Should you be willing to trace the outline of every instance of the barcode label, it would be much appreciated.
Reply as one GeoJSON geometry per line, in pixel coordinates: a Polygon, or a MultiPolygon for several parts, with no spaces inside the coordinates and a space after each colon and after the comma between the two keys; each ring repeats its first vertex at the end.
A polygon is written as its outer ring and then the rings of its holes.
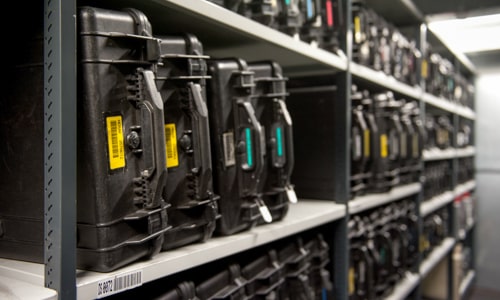
{"type": "Polygon", "coordinates": [[[139,270],[133,272],[117,275],[115,277],[104,280],[98,282],[97,287],[97,299],[104,297],[129,289],[137,287],[142,285],[143,275],[143,270],[139,270]]]}
{"type": "Polygon", "coordinates": [[[125,167],[125,156],[124,141],[122,125],[122,116],[111,116],[106,118],[107,134],[108,141],[109,161],[109,165],[111,170],[125,167]]]}
{"type": "Polygon", "coordinates": [[[172,124],[166,124],[165,127],[165,131],[166,153],[166,160],[167,168],[176,167],[179,165],[178,153],[177,149],[177,145],[176,128],[175,124],[171,123],[172,124]]]}
{"type": "Polygon", "coordinates": [[[224,132],[222,136],[223,140],[223,145],[225,165],[226,167],[230,166],[235,165],[235,157],[234,140],[234,136],[233,132],[226,132],[225,134],[224,132]]]}

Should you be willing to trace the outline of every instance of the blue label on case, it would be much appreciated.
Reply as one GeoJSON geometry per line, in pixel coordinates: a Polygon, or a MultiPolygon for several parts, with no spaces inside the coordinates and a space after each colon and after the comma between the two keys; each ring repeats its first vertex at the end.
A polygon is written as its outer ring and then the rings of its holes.
{"type": "Polygon", "coordinates": [[[306,6],[307,10],[307,18],[309,18],[309,19],[313,17],[313,5],[312,0],[307,0],[306,6]]]}

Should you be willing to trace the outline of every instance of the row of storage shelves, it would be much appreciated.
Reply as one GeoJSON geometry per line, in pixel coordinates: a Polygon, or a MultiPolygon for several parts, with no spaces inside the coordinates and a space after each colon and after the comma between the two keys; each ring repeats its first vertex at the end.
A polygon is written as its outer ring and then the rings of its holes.
{"type": "Polygon", "coordinates": [[[134,0],[128,0],[120,3],[121,8],[125,5],[138,8],[145,12],[154,25],[154,30],[161,32],[172,26],[182,26],[186,32],[190,32],[202,38],[206,54],[213,57],[233,57],[235,53],[248,61],[273,60],[279,63],[283,68],[285,76],[289,77],[324,74],[332,74],[343,71],[350,72],[355,80],[364,81],[393,91],[413,99],[421,100],[433,106],[469,119],[475,119],[475,114],[472,109],[426,93],[419,86],[411,86],[383,73],[348,60],[347,56],[340,50],[334,53],[322,49],[252,20],[208,1],[200,0],[169,0],[146,2],[134,0]],[[224,31],[224,35],[219,34],[224,31]]]}
{"type": "MultiPolygon", "coordinates": [[[[422,280],[444,259],[449,256],[457,241],[453,238],[446,238],[441,244],[432,251],[428,257],[424,260],[420,266],[418,275],[417,273],[407,272],[405,277],[399,282],[392,293],[385,299],[395,300],[402,299],[406,299],[422,280]]],[[[469,270],[467,274],[463,279],[460,285],[459,290],[461,297],[463,297],[475,278],[475,270],[469,270]]]]}
{"type": "Polygon", "coordinates": [[[446,159],[461,158],[474,156],[476,153],[475,146],[468,146],[464,148],[451,148],[442,150],[437,148],[430,150],[424,150],[422,155],[424,161],[444,160],[446,159]]]}
{"type": "MultiPolygon", "coordinates": [[[[105,5],[135,7],[145,12],[159,32],[181,26],[186,31],[192,32],[203,39],[206,52],[211,57],[239,56],[249,61],[274,60],[283,67],[284,75],[289,77],[316,74],[332,75],[341,72],[346,72],[353,76],[353,81],[358,80],[389,89],[400,94],[471,120],[475,120],[475,112],[470,109],[424,92],[421,88],[408,85],[397,80],[393,77],[348,60],[348,56],[340,51],[335,54],[313,46],[239,15],[207,1],[199,0],[165,0],[151,1],[129,0],[124,1],[108,0],[105,5]]],[[[149,282],[224,257],[243,251],[316,227],[344,219],[347,215],[364,211],[420,192],[422,188],[420,182],[397,187],[386,193],[356,197],[346,205],[324,200],[299,199],[298,203],[290,206],[290,211],[284,220],[261,227],[257,226],[249,231],[225,237],[216,237],[204,243],[185,246],[179,249],[162,253],[147,261],[139,262],[110,273],[100,273],[76,270],[76,289],[78,299],[91,299],[98,298],[98,291],[100,283],[117,280],[132,274],[140,274],[141,280],[138,284],[149,282]]],[[[53,290],[43,288],[46,270],[44,265],[4,259],[0,259],[0,277],[12,282],[13,293],[23,299],[29,299],[30,295],[20,294],[29,290],[32,298],[53,299],[57,298],[53,290]],[[24,288],[24,284],[38,287],[42,290],[24,288]]],[[[390,299],[403,299],[417,286],[422,275],[410,273],[396,288],[390,299]]],[[[471,156],[475,154],[474,148],[450,150],[444,154],[424,154],[424,160],[444,159],[471,156]]],[[[447,196],[432,201],[432,204],[423,203],[420,209],[429,213],[454,199],[447,196]]],[[[476,184],[468,182],[466,186],[458,186],[451,194],[456,194],[464,189],[472,189],[476,184]]]]}
{"type": "MultiPolygon", "coordinates": [[[[93,299],[98,297],[98,288],[100,283],[119,278],[132,274],[140,273],[142,280],[140,284],[148,282],[222,258],[240,252],[313,228],[342,219],[346,216],[346,206],[331,201],[323,200],[300,199],[298,203],[291,205],[289,213],[282,221],[252,228],[252,230],[225,237],[215,237],[206,242],[185,246],[179,249],[161,253],[150,260],[138,262],[109,273],[102,273],[78,270],[76,275],[77,281],[77,293],[78,299],[93,299]]],[[[421,191],[421,184],[414,183],[395,188],[387,193],[369,195],[356,198],[348,203],[349,214],[354,214],[416,194],[421,191]]],[[[16,281],[21,281],[34,286],[43,287],[44,265],[7,259],[0,259],[0,276],[16,281]]],[[[420,209],[421,215],[425,216],[452,201],[454,197],[464,192],[476,188],[473,180],[455,188],[453,192],[448,192],[422,203],[420,209]]],[[[439,248],[435,249],[432,253],[420,267],[420,275],[425,276],[432,268],[451,248],[455,242],[455,238],[447,238],[439,248]]],[[[418,283],[418,276],[410,273],[395,290],[393,296],[389,299],[403,299],[402,295],[410,292],[418,283]]],[[[50,292],[45,299],[52,299],[50,292]]]]}

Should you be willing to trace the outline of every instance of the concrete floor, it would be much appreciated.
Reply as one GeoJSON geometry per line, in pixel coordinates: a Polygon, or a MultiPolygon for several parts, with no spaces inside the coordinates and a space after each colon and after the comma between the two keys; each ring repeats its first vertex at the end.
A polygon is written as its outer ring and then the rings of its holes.
{"type": "Polygon", "coordinates": [[[499,300],[500,298],[500,290],[494,290],[477,286],[478,285],[474,285],[469,291],[467,297],[464,298],[467,300],[499,300]]]}

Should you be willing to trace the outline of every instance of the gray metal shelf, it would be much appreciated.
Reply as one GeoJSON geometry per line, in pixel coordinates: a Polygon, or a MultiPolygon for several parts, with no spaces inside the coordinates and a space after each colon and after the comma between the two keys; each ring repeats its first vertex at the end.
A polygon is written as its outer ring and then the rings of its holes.
{"type": "MultiPolygon", "coordinates": [[[[291,205],[288,213],[283,220],[276,222],[255,227],[248,231],[225,237],[214,237],[206,242],[189,245],[174,250],[162,252],[155,256],[151,260],[137,262],[113,272],[104,273],[76,270],[76,286],[78,299],[94,299],[99,297],[98,292],[99,284],[110,280],[114,281],[129,276],[140,274],[142,280],[136,284],[149,282],[199,265],[271,242],[296,233],[344,218],[346,213],[346,206],[330,201],[324,201],[300,199],[298,203],[291,205]]],[[[0,276],[21,279],[32,284],[43,286],[43,265],[4,259],[0,259],[0,276]]],[[[125,291],[125,287],[117,292],[125,291]]]]}
{"type": "Polygon", "coordinates": [[[471,109],[467,107],[462,106],[445,99],[432,95],[428,93],[423,93],[421,100],[425,102],[425,103],[448,112],[467,118],[471,120],[475,120],[475,112],[471,109]]]}
{"type": "Polygon", "coordinates": [[[444,149],[435,148],[433,149],[427,149],[423,151],[422,156],[423,161],[430,161],[441,160],[452,159],[456,157],[457,153],[456,149],[452,148],[444,149]]]}
{"type": "Polygon", "coordinates": [[[470,157],[475,155],[476,151],[474,146],[469,146],[464,148],[449,148],[443,150],[438,148],[424,150],[422,156],[424,161],[444,160],[449,159],[470,157]]]}
{"type": "Polygon", "coordinates": [[[473,270],[469,270],[466,276],[463,278],[461,283],[460,284],[459,291],[460,299],[463,299],[468,289],[471,287],[476,275],[476,272],[473,270]]]}
{"type": "Polygon", "coordinates": [[[420,99],[422,95],[422,91],[420,87],[411,86],[399,81],[392,76],[387,75],[381,71],[377,71],[365,66],[352,62],[351,62],[349,66],[349,70],[354,77],[352,82],[361,81],[365,81],[388,89],[393,91],[407,96],[414,99],[420,99]]]}
{"type": "Polygon", "coordinates": [[[114,4],[119,7],[132,6],[144,12],[152,24],[154,34],[168,34],[177,33],[178,29],[195,34],[203,43],[205,54],[215,57],[237,56],[248,61],[265,60],[275,60],[283,68],[285,76],[310,74],[331,73],[347,70],[347,58],[342,53],[338,55],[319,48],[286,34],[252,20],[211,2],[199,0],[155,0],[151,1],[135,0],[107,0],[106,4],[114,4]]]}
{"type": "Polygon", "coordinates": [[[427,276],[432,269],[447,255],[448,255],[456,242],[454,238],[449,237],[444,239],[442,243],[434,249],[424,261],[420,264],[419,272],[422,278],[427,276]]]}
{"type": "Polygon", "coordinates": [[[420,206],[420,213],[421,217],[424,217],[435,211],[440,208],[452,202],[454,198],[454,194],[452,191],[448,191],[429,199],[424,201],[420,206]]]}
{"type": "Polygon", "coordinates": [[[23,280],[13,278],[4,276],[0,276],[0,299],[8,299],[39,300],[58,300],[58,295],[56,291],[52,289],[46,288],[41,285],[29,283],[23,280]]]}
{"type": "Polygon", "coordinates": [[[388,203],[401,199],[405,197],[413,195],[421,191],[422,185],[419,183],[413,183],[407,185],[399,186],[392,189],[388,193],[373,194],[357,197],[353,199],[348,202],[349,210],[349,214],[354,214],[388,203]]]}
{"type": "Polygon", "coordinates": [[[476,150],[474,146],[468,146],[468,147],[456,149],[456,157],[458,158],[462,158],[474,156],[476,154],[476,150]]]}
{"type": "Polygon", "coordinates": [[[459,196],[464,193],[468,192],[476,188],[476,182],[475,180],[471,180],[456,186],[454,190],[454,192],[455,196],[459,196]]]}
{"type": "Polygon", "coordinates": [[[388,300],[397,300],[404,299],[416,288],[420,281],[420,275],[409,272],[406,272],[405,277],[401,280],[397,284],[393,291],[389,296],[384,299],[388,300]]]}

